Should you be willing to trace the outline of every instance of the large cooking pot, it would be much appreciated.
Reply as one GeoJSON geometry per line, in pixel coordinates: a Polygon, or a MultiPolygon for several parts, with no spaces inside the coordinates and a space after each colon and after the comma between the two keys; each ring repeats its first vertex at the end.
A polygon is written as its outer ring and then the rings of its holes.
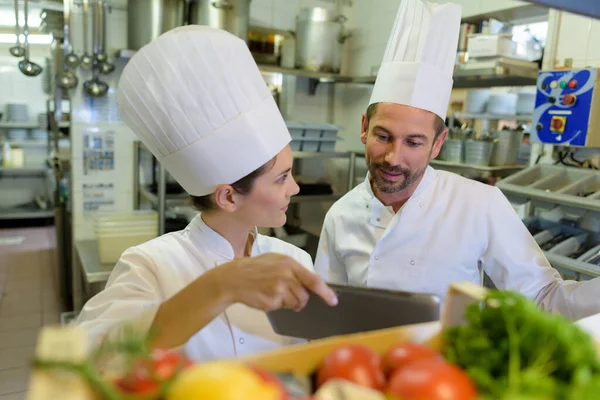
{"type": "Polygon", "coordinates": [[[188,20],[189,24],[206,25],[219,29],[225,30],[239,37],[245,41],[248,41],[248,32],[250,9],[250,0],[192,0],[189,6],[189,16],[188,20]]]}
{"type": "Polygon", "coordinates": [[[138,50],[162,34],[168,31],[184,24],[186,4],[186,0],[128,0],[127,8],[128,12],[128,47],[133,50],[138,50]]]}
{"type": "Polygon", "coordinates": [[[303,8],[297,17],[296,30],[296,67],[307,70],[325,72],[332,72],[336,73],[340,71],[343,47],[345,41],[349,35],[345,35],[344,30],[344,23],[347,19],[335,11],[324,8],[315,7],[313,8],[303,8]]]}

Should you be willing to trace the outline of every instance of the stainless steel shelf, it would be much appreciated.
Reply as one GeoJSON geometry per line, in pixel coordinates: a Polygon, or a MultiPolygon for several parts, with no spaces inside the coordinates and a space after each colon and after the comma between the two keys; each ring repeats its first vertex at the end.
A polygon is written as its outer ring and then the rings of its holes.
{"type": "Polygon", "coordinates": [[[507,120],[523,122],[531,122],[534,116],[530,115],[498,115],[485,113],[481,114],[473,113],[460,112],[458,113],[454,113],[452,117],[459,119],[465,119],[488,120],[507,120]]]}
{"type": "Polygon", "coordinates": [[[15,121],[3,121],[5,122],[0,122],[0,128],[7,129],[32,129],[41,128],[40,123],[36,121],[23,122],[15,121]]]}
{"type": "Polygon", "coordinates": [[[492,166],[477,165],[473,164],[457,163],[439,160],[434,159],[430,161],[430,164],[436,166],[453,168],[460,169],[481,171],[490,172],[508,171],[515,170],[520,170],[525,168],[525,166],[521,165],[492,166]]]}
{"type": "MultiPolygon", "coordinates": [[[[169,194],[166,195],[166,206],[177,206],[186,205],[186,200],[190,197],[185,193],[181,194],[175,194],[177,195],[169,194]]],[[[150,202],[154,206],[158,205],[158,196],[150,191],[147,186],[140,185],[139,191],[141,196],[150,202]]]]}
{"type": "Polygon", "coordinates": [[[453,76],[454,80],[453,84],[453,88],[466,88],[487,87],[510,86],[530,86],[536,84],[539,70],[534,63],[528,63],[518,60],[514,60],[507,58],[502,58],[483,64],[479,67],[464,68],[455,70],[453,76]]]}
{"type": "Polygon", "coordinates": [[[48,146],[48,141],[46,140],[29,140],[17,141],[9,140],[7,141],[11,146],[18,147],[44,147],[48,146]]]}
{"type": "Polygon", "coordinates": [[[48,169],[44,168],[37,168],[15,167],[0,167],[0,175],[8,174],[13,175],[37,175],[46,174],[48,169]]]}
{"type": "Polygon", "coordinates": [[[46,210],[33,210],[29,211],[21,209],[15,209],[15,211],[7,210],[0,210],[0,220],[33,219],[51,218],[54,217],[54,211],[46,210]]]}
{"type": "Polygon", "coordinates": [[[345,152],[293,152],[293,157],[296,159],[319,158],[345,158],[349,157],[349,154],[345,152]]]}
{"type": "Polygon", "coordinates": [[[294,204],[314,202],[325,202],[329,201],[333,202],[336,201],[342,197],[342,195],[336,194],[330,195],[298,195],[291,198],[291,203],[294,204]]]}
{"type": "Polygon", "coordinates": [[[275,73],[316,79],[324,83],[358,83],[373,84],[376,77],[372,76],[362,77],[354,77],[344,76],[333,73],[319,72],[296,69],[284,68],[272,65],[263,65],[259,65],[259,68],[262,73],[275,73]]]}
{"type": "Polygon", "coordinates": [[[548,252],[544,252],[545,256],[553,267],[564,269],[586,276],[591,278],[600,276],[600,267],[589,263],[586,263],[563,256],[548,252]]]}

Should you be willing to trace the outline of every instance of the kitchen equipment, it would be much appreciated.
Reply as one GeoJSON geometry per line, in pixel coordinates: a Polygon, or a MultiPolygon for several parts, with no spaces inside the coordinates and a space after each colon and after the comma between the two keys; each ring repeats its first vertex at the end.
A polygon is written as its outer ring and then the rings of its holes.
{"type": "MultiPolygon", "coordinates": [[[[248,33],[248,46],[256,62],[262,64],[279,65],[282,56],[283,46],[284,43],[292,38],[291,33],[274,29],[259,27],[251,27],[248,33]]],[[[294,68],[293,64],[290,68],[294,68]]]]}
{"type": "Polygon", "coordinates": [[[86,95],[93,98],[97,98],[105,96],[109,89],[107,84],[99,79],[99,70],[102,62],[101,58],[102,51],[100,43],[99,35],[101,28],[101,14],[103,10],[103,6],[102,1],[98,0],[93,8],[92,25],[93,51],[94,51],[93,58],[93,63],[92,78],[84,83],[84,91],[86,95]]]}
{"type": "Polygon", "coordinates": [[[539,73],[537,83],[537,92],[532,124],[531,141],[564,146],[578,146],[596,148],[600,147],[600,106],[598,84],[600,76],[600,69],[592,68],[585,69],[544,71],[539,73]]]}
{"type": "Polygon", "coordinates": [[[467,92],[466,107],[466,113],[474,113],[476,114],[485,112],[489,99],[492,93],[490,89],[472,89],[467,92]]]}
{"type": "Polygon", "coordinates": [[[531,91],[522,91],[518,93],[516,109],[517,114],[524,115],[532,114],[535,107],[535,102],[536,94],[535,90],[531,91]]]}
{"type": "Polygon", "coordinates": [[[42,68],[37,64],[29,60],[28,24],[28,0],[24,0],[24,32],[25,48],[24,59],[18,63],[21,72],[27,76],[33,77],[38,75],[42,72],[42,68]]]}
{"type": "Polygon", "coordinates": [[[491,159],[491,165],[495,166],[512,165],[516,165],[523,135],[523,132],[521,132],[510,130],[502,130],[495,133],[494,136],[496,140],[491,159]]]}
{"type": "Polygon", "coordinates": [[[15,23],[16,44],[8,50],[14,56],[19,58],[24,56],[25,50],[23,46],[21,46],[20,41],[19,15],[18,8],[18,0],[14,0],[15,23]]]}
{"type": "Polygon", "coordinates": [[[465,141],[465,153],[464,158],[466,164],[476,165],[489,166],[491,162],[491,158],[495,143],[495,142],[487,140],[471,140],[473,139],[465,141]]]}
{"type": "Polygon", "coordinates": [[[80,59],[73,51],[71,43],[72,11],[72,4],[71,0],[66,0],[64,3],[64,43],[65,47],[71,51],[65,57],[65,64],[70,68],[77,68],[81,61],[80,59]]]}
{"type": "Polygon", "coordinates": [[[128,47],[132,50],[138,50],[162,34],[174,28],[184,24],[184,17],[186,6],[186,0],[129,0],[127,4],[128,28],[128,47]]]}
{"type": "Polygon", "coordinates": [[[103,60],[100,66],[100,74],[107,75],[111,73],[115,70],[114,64],[110,63],[106,55],[106,45],[107,23],[108,5],[106,1],[104,1],[100,10],[101,30],[101,34],[99,38],[101,42],[102,54],[101,60],[103,60]]]}
{"type": "Polygon", "coordinates": [[[442,160],[455,163],[462,163],[464,155],[464,141],[461,139],[447,139],[444,143],[442,147],[440,157],[441,155],[442,160]]]}
{"type": "Polygon", "coordinates": [[[344,42],[349,36],[344,34],[344,24],[346,18],[335,11],[318,7],[312,8],[303,8],[297,17],[296,28],[296,67],[303,69],[312,71],[331,72],[336,73],[340,71],[342,50],[344,42]]]}
{"type": "Polygon", "coordinates": [[[88,33],[89,7],[88,0],[83,0],[83,41],[84,53],[81,58],[81,67],[87,70],[91,69],[93,65],[93,59],[89,53],[88,48],[88,33]]]}
{"type": "Polygon", "coordinates": [[[22,129],[12,128],[14,129],[9,129],[7,132],[7,138],[11,141],[23,141],[27,139],[27,129],[22,129]]]}
{"type": "Polygon", "coordinates": [[[189,3],[189,16],[188,20],[189,24],[204,25],[227,31],[239,37],[245,41],[248,41],[249,24],[250,14],[250,0],[196,0],[189,3]]]}
{"type": "Polygon", "coordinates": [[[469,34],[468,37],[467,50],[470,59],[474,58],[497,57],[514,57],[516,53],[517,43],[512,40],[512,34],[483,34],[469,34]]]}
{"type": "Polygon", "coordinates": [[[517,107],[517,99],[518,97],[516,93],[492,93],[489,98],[487,108],[487,112],[491,114],[500,115],[516,115],[517,107]]]}

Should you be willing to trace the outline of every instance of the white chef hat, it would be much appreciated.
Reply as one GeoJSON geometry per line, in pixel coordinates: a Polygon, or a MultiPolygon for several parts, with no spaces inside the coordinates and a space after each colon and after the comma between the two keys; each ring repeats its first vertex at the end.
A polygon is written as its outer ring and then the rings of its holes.
{"type": "Polygon", "coordinates": [[[411,106],[433,112],[445,120],[453,82],[452,76],[456,57],[461,16],[461,5],[449,3],[443,4],[428,3],[421,0],[402,0],[395,21],[376,80],[369,104],[387,102],[411,106]]]}
{"type": "Polygon", "coordinates": [[[257,169],[277,155],[292,139],[274,100],[245,42],[228,32],[205,26],[189,26],[172,29],[138,51],[127,64],[120,79],[118,91],[118,103],[121,117],[164,167],[190,195],[199,196],[213,193],[218,185],[233,183],[257,169]]]}

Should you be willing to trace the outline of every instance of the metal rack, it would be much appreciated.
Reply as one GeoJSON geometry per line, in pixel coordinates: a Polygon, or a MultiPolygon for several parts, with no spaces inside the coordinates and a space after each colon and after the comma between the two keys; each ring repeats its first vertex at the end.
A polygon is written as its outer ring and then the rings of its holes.
{"type": "MultiPolygon", "coordinates": [[[[157,193],[153,193],[148,186],[140,183],[139,171],[139,167],[141,156],[141,151],[146,150],[144,145],[140,141],[136,141],[134,147],[134,208],[139,208],[143,199],[149,202],[153,208],[156,208],[159,214],[159,234],[165,233],[165,221],[167,210],[172,207],[179,207],[187,205],[187,201],[189,197],[186,193],[172,194],[166,194],[166,172],[153,156],[153,164],[152,169],[157,168],[159,173],[155,176],[157,187],[157,193]]],[[[325,195],[300,195],[292,197],[291,202],[291,212],[295,212],[295,208],[300,205],[305,203],[328,202],[333,202],[337,200],[354,187],[356,172],[356,161],[357,153],[349,152],[331,152],[327,153],[321,152],[293,152],[294,162],[296,166],[304,160],[325,159],[347,159],[349,163],[346,190],[342,193],[336,193],[325,195]]]]}
{"type": "MultiPolygon", "coordinates": [[[[514,203],[523,204],[529,202],[534,209],[551,210],[558,208],[564,213],[568,226],[578,227],[583,217],[590,216],[600,220],[600,175],[597,170],[551,165],[535,165],[498,182],[496,186],[514,203]]],[[[596,265],[549,251],[544,251],[548,261],[564,275],[571,276],[578,280],[600,276],[600,266],[596,265]]],[[[600,245],[600,232],[590,232],[586,243],[592,247],[600,245]]]]}

